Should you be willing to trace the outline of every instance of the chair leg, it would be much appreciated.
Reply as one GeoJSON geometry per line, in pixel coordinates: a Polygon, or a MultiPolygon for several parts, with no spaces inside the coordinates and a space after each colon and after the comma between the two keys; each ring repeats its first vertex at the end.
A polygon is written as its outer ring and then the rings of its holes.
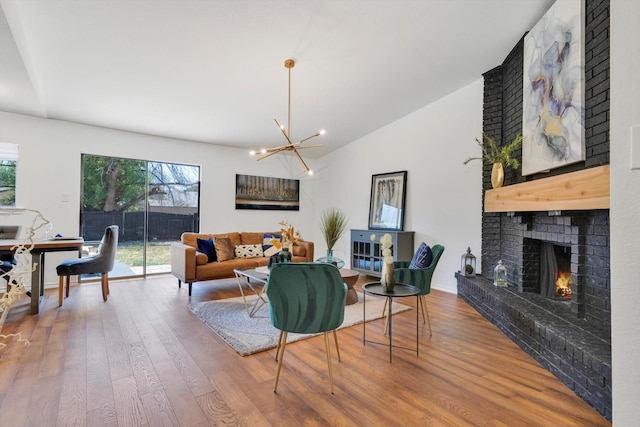
{"type": "Polygon", "coordinates": [[[423,319],[423,323],[427,323],[429,328],[430,336],[432,336],[432,331],[430,323],[430,320],[427,307],[425,295],[421,295],[419,300],[422,309],[423,319]]]}
{"type": "Polygon", "coordinates": [[[67,275],[66,278],[66,295],[67,299],[69,297],[70,279],[70,275],[67,275]]]}
{"type": "Polygon", "coordinates": [[[280,341],[278,346],[279,350],[279,354],[277,355],[278,363],[276,376],[274,388],[274,393],[276,393],[282,364],[283,357],[285,349],[287,336],[287,331],[281,331],[281,336],[279,341],[280,341]]]}
{"type": "Polygon", "coordinates": [[[338,343],[338,339],[336,330],[333,330],[334,339],[335,341],[338,358],[339,361],[341,361],[340,352],[338,343]]]}
{"type": "Polygon", "coordinates": [[[179,289],[181,289],[181,285],[182,283],[180,279],[178,279],[178,285],[179,289]]]}
{"type": "Polygon", "coordinates": [[[275,361],[278,361],[278,355],[281,344],[282,336],[284,332],[285,331],[280,331],[277,344],[275,355],[275,361]]]}
{"type": "Polygon", "coordinates": [[[59,288],[58,292],[59,296],[59,307],[63,305],[63,294],[64,280],[65,276],[59,276],[59,288]]]}
{"type": "Polygon", "coordinates": [[[191,281],[188,285],[190,286],[188,286],[189,288],[188,295],[191,296],[192,292],[192,284],[191,281]]]}
{"type": "Polygon", "coordinates": [[[108,298],[108,277],[107,273],[102,273],[101,281],[102,289],[103,300],[106,302],[108,298]]]}
{"type": "Polygon", "coordinates": [[[330,390],[331,394],[334,394],[333,387],[333,379],[332,374],[331,359],[330,354],[329,341],[327,332],[324,332],[324,337],[326,354],[328,367],[329,376],[330,384],[330,390]]]}

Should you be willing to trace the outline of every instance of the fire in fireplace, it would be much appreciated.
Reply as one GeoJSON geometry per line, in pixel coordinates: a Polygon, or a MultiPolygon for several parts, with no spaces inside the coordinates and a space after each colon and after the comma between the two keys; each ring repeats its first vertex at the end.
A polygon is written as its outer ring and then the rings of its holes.
{"type": "Polygon", "coordinates": [[[571,273],[568,271],[559,271],[555,286],[556,292],[556,298],[570,299],[572,294],[571,287],[571,273]]]}
{"type": "Polygon", "coordinates": [[[540,293],[545,296],[556,299],[571,299],[572,293],[571,286],[572,282],[571,277],[571,248],[566,246],[556,245],[550,242],[541,242],[540,249],[539,277],[540,281],[540,293]]]}

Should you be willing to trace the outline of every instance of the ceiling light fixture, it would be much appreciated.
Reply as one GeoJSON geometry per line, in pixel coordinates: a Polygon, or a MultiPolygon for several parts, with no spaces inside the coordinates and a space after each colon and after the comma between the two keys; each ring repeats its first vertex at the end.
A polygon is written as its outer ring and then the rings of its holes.
{"type": "Polygon", "coordinates": [[[262,154],[262,156],[257,159],[259,161],[274,154],[287,151],[292,151],[297,158],[303,172],[312,175],[313,171],[309,168],[297,150],[308,148],[317,148],[322,146],[318,144],[302,146],[303,143],[313,138],[325,134],[324,129],[306,138],[300,140],[294,143],[291,139],[291,70],[295,65],[295,61],[292,59],[286,59],[284,65],[288,70],[288,106],[287,129],[275,119],[274,120],[276,124],[283,134],[287,141],[287,144],[277,147],[267,149],[263,149],[259,151],[251,150],[250,155],[262,154]]]}

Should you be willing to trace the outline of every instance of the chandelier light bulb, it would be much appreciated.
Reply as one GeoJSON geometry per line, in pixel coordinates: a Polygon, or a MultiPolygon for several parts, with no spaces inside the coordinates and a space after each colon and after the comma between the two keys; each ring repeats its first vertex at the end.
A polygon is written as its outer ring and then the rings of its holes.
{"type": "Polygon", "coordinates": [[[308,170],[308,172],[306,172],[310,175],[313,175],[314,174],[313,170],[308,170]]]}
{"type": "Polygon", "coordinates": [[[264,154],[268,151],[266,150],[268,149],[265,148],[261,149],[260,153],[263,154],[264,154]]]}
{"type": "Polygon", "coordinates": [[[255,150],[251,150],[250,149],[249,154],[253,156],[256,155],[256,151],[255,150]]]}
{"type": "Polygon", "coordinates": [[[320,136],[321,135],[323,135],[327,132],[323,129],[319,131],[320,136]]]}

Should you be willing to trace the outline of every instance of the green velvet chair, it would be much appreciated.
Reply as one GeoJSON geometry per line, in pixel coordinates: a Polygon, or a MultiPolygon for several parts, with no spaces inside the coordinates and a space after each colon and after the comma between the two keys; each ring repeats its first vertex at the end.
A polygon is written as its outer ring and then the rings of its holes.
{"type": "MultiPolygon", "coordinates": [[[[437,244],[431,248],[433,256],[431,263],[428,267],[420,269],[409,269],[410,261],[398,261],[394,262],[394,278],[397,283],[403,283],[412,285],[416,287],[420,290],[419,297],[419,303],[423,318],[423,322],[428,324],[430,335],[432,335],[432,331],[425,296],[430,293],[432,277],[439,260],[444,250],[443,245],[437,244]]],[[[385,312],[383,308],[383,313],[385,312]]],[[[386,324],[385,331],[386,333],[386,324]]],[[[386,309],[386,301],[385,306],[386,309]]]]}
{"type": "Polygon", "coordinates": [[[288,333],[323,333],[324,337],[330,383],[330,390],[333,395],[333,383],[328,335],[328,331],[333,331],[339,362],[340,358],[336,329],[343,323],[347,291],[347,287],[343,282],[337,267],[326,263],[278,263],[271,269],[266,287],[266,292],[270,308],[270,317],[272,325],[281,331],[276,352],[278,363],[274,389],[276,393],[288,333]]]}

